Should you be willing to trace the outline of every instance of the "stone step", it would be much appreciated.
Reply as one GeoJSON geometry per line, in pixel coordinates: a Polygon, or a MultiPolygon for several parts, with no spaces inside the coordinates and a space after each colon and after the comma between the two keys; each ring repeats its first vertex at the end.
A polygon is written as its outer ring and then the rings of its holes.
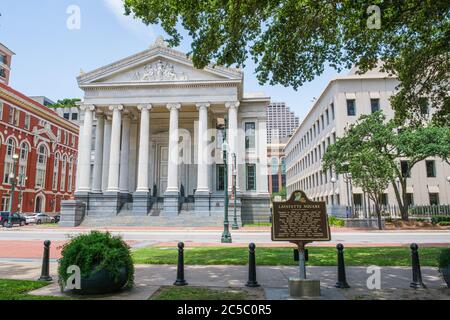
{"type": "Polygon", "coordinates": [[[149,215],[145,216],[134,216],[130,210],[123,210],[116,216],[107,217],[91,216],[87,216],[81,225],[85,227],[128,226],[163,226],[186,227],[211,226],[220,226],[223,222],[223,218],[221,215],[205,216],[196,215],[194,211],[181,211],[178,216],[153,216],[149,215]]]}

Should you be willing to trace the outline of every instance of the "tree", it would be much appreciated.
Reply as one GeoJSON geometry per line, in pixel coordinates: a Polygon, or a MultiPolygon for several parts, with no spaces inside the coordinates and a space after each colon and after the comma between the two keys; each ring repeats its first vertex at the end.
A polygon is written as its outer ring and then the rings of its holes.
{"type": "Polygon", "coordinates": [[[337,173],[344,173],[347,169],[352,175],[352,179],[368,193],[372,193],[371,197],[375,204],[379,200],[374,200],[387,178],[393,187],[403,220],[408,220],[407,180],[413,167],[419,162],[431,157],[439,157],[448,163],[450,155],[450,128],[431,124],[421,127],[406,126],[398,128],[394,120],[386,121],[385,116],[379,111],[370,115],[364,115],[354,124],[350,126],[345,135],[326,151],[323,162],[324,168],[334,168],[337,173]],[[400,189],[397,185],[396,180],[399,181],[400,189]]]}
{"type": "Polygon", "coordinates": [[[382,229],[381,218],[381,207],[382,195],[384,191],[388,186],[394,173],[391,161],[385,157],[381,157],[376,149],[372,146],[370,141],[366,141],[362,143],[353,140],[359,135],[352,133],[336,142],[337,143],[329,147],[324,157],[324,170],[334,168],[337,174],[352,173],[352,180],[356,186],[361,187],[373,202],[378,221],[378,225],[380,230],[382,229]],[[355,141],[358,148],[358,152],[354,152],[355,141]]]}
{"type": "Polygon", "coordinates": [[[70,108],[77,107],[76,104],[77,102],[81,101],[80,99],[76,98],[71,98],[73,99],[67,98],[66,99],[60,100],[59,100],[54,104],[50,106],[53,108],[70,108]]]}
{"type": "Polygon", "coordinates": [[[383,70],[397,76],[400,81],[399,91],[393,100],[397,123],[402,123],[406,119],[421,119],[419,97],[429,97],[431,104],[436,110],[435,119],[442,124],[450,124],[450,101],[446,98],[450,89],[449,79],[450,61],[450,3],[445,0],[411,0],[407,1],[377,0],[372,1],[356,0],[327,1],[323,0],[182,0],[155,1],[151,0],[124,0],[125,14],[135,16],[147,24],[160,24],[169,35],[169,45],[177,46],[183,38],[177,28],[181,25],[192,38],[192,57],[195,67],[202,68],[214,61],[221,65],[242,67],[249,57],[257,64],[256,74],[261,84],[279,84],[297,89],[304,83],[312,80],[323,72],[327,64],[338,70],[356,65],[362,73],[373,68],[383,61],[383,70]]]}

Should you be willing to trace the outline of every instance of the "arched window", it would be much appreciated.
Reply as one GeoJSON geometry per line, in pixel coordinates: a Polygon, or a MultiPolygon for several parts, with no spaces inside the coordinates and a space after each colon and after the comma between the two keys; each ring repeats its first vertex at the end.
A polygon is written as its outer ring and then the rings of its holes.
{"type": "Polygon", "coordinates": [[[66,171],[67,157],[64,155],[62,159],[62,165],[61,180],[61,184],[60,182],[61,187],[61,191],[65,191],[66,181],[65,182],[66,176],[66,171]]]}
{"type": "Polygon", "coordinates": [[[69,159],[69,164],[68,181],[68,192],[72,192],[72,188],[73,180],[72,182],[73,176],[73,159],[71,156],[69,159]]]}
{"type": "Polygon", "coordinates": [[[9,138],[6,143],[7,146],[6,151],[6,157],[12,159],[13,156],[15,152],[16,144],[14,139],[13,138],[9,138]]]}
{"type": "Polygon", "coordinates": [[[15,140],[11,137],[7,139],[6,144],[6,149],[5,160],[3,176],[3,183],[6,184],[10,184],[10,175],[13,171],[14,162],[13,157],[15,153],[16,144],[15,140]]]}
{"type": "Polygon", "coordinates": [[[59,165],[59,159],[60,157],[58,153],[55,156],[54,164],[53,169],[52,185],[52,189],[57,191],[58,185],[59,165]]]}
{"type": "Polygon", "coordinates": [[[19,186],[24,187],[26,182],[27,176],[26,178],[27,166],[28,157],[30,149],[28,142],[23,141],[20,146],[19,163],[19,172],[18,176],[19,180],[19,186]]]}
{"type": "Polygon", "coordinates": [[[37,154],[36,175],[36,181],[35,186],[38,187],[44,188],[45,184],[46,167],[47,163],[48,155],[48,150],[44,144],[41,144],[37,149],[37,154]]]}

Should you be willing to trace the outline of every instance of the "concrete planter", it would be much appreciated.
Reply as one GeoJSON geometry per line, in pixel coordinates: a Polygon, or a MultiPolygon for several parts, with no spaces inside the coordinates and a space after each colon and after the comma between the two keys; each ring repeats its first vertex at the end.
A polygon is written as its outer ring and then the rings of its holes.
{"type": "MultiPolygon", "coordinates": [[[[365,218],[361,219],[345,219],[345,227],[353,228],[372,229],[379,229],[378,223],[378,219],[377,218],[373,218],[367,219],[368,218],[365,218]]],[[[385,221],[383,218],[381,221],[382,229],[386,228],[385,227],[385,221]]]]}
{"type": "Polygon", "coordinates": [[[79,295],[96,295],[113,293],[118,291],[122,289],[127,283],[128,277],[128,273],[125,267],[120,270],[120,274],[116,280],[108,271],[104,269],[94,272],[88,277],[81,277],[81,289],[73,289],[72,292],[79,295]]]}
{"type": "Polygon", "coordinates": [[[441,268],[440,270],[441,275],[442,273],[443,278],[446,283],[448,288],[450,288],[450,265],[448,265],[447,268],[441,268]]]}

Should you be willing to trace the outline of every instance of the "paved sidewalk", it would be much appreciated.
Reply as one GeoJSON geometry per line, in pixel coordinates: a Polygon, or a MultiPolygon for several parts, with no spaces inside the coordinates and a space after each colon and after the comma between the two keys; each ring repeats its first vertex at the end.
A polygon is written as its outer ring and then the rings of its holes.
{"type": "MultiPolygon", "coordinates": [[[[381,290],[369,290],[366,285],[368,276],[366,267],[347,267],[347,278],[352,289],[342,290],[333,288],[337,278],[335,267],[308,267],[308,277],[321,279],[322,299],[450,299],[450,292],[444,288],[444,283],[435,268],[422,267],[423,278],[428,290],[414,290],[409,288],[411,280],[411,268],[395,267],[381,267],[381,290]]],[[[104,296],[100,299],[129,299],[138,300],[147,299],[162,285],[172,285],[176,277],[176,265],[136,265],[135,280],[136,284],[135,288],[112,296],[104,296]]],[[[248,273],[247,266],[186,266],[185,273],[186,279],[191,286],[226,287],[239,288],[244,287],[248,273]]],[[[257,268],[258,280],[265,292],[266,298],[271,300],[280,299],[289,299],[288,292],[288,278],[297,276],[298,269],[294,267],[265,266],[257,268]]],[[[40,274],[40,262],[36,260],[19,260],[6,262],[0,260],[0,279],[25,279],[36,280],[40,274]]],[[[32,292],[32,294],[62,296],[57,284],[53,282],[48,286],[32,292]]],[[[57,263],[51,262],[51,273],[55,280],[57,263]]]]}

